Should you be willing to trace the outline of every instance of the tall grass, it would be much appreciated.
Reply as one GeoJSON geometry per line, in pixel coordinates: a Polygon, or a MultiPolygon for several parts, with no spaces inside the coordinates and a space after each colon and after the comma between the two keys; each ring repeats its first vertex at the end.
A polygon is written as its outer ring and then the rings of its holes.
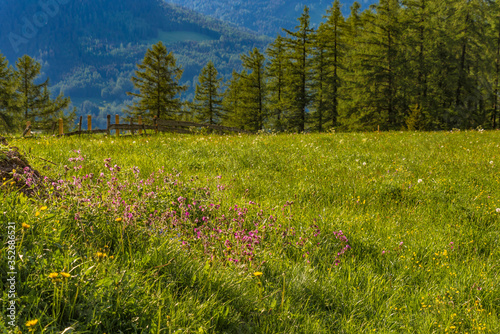
{"type": "MultiPolygon", "coordinates": [[[[18,257],[19,328],[25,333],[27,320],[39,320],[31,329],[36,332],[57,333],[71,327],[74,333],[366,333],[498,333],[500,329],[499,253],[500,199],[500,132],[473,132],[324,134],[237,136],[189,136],[169,134],[147,137],[107,137],[39,138],[13,141],[39,171],[51,179],[46,181],[48,193],[29,199],[8,189],[10,181],[3,186],[1,203],[2,237],[6,235],[6,221],[18,223],[18,257]]],[[[16,171],[20,180],[26,178],[23,171],[16,171]]],[[[7,270],[2,268],[2,283],[7,270]]]]}

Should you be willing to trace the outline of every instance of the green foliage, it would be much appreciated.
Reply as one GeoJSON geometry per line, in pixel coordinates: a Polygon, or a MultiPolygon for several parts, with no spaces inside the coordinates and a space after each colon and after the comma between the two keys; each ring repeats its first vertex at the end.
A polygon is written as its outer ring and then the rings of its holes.
{"type": "Polygon", "coordinates": [[[239,90],[238,95],[240,112],[238,116],[240,119],[240,124],[246,129],[253,131],[262,130],[268,115],[266,78],[265,67],[265,57],[256,47],[247,55],[242,55],[243,66],[245,70],[239,74],[239,90]]]}
{"type": "Polygon", "coordinates": [[[25,55],[19,59],[16,63],[17,70],[16,74],[19,79],[19,84],[16,97],[18,100],[17,106],[22,118],[22,126],[29,120],[33,127],[46,130],[51,128],[58,118],[63,118],[66,125],[74,122],[75,112],[65,115],[63,110],[67,109],[71,102],[70,98],[66,98],[61,94],[54,100],[50,97],[49,82],[48,77],[42,84],[34,84],[40,75],[41,65],[29,56],[25,55]]]}
{"type": "Polygon", "coordinates": [[[145,118],[154,118],[152,117],[171,119],[175,117],[180,111],[181,103],[180,99],[177,95],[186,89],[184,85],[179,84],[183,71],[180,67],[176,65],[176,60],[172,52],[169,53],[161,41],[147,51],[143,61],[137,65],[138,69],[135,73],[136,77],[132,77],[132,82],[139,93],[129,92],[126,94],[138,98],[138,101],[134,102],[128,113],[132,116],[141,116],[145,118]]]}
{"type": "Polygon", "coordinates": [[[196,89],[194,103],[195,119],[203,123],[213,124],[217,124],[221,122],[224,116],[223,112],[221,88],[222,83],[222,79],[218,77],[218,73],[213,63],[210,60],[202,70],[199,77],[199,84],[196,85],[196,89]]]}
{"type": "Polygon", "coordinates": [[[287,86],[286,102],[288,111],[287,121],[291,129],[301,132],[305,131],[307,120],[307,110],[313,98],[312,89],[312,78],[313,74],[312,69],[313,63],[311,51],[313,46],[314,30],[310,26],[309,8],[306,5],[302,14],[298,20],[299,24],[296,28],[296,32],[285,30],[287,36],[283,39],[287,48],[288,66],[286,74],[287,86]]]}
{"type": "Polygon", "coordinates": [[[15,106],[15,92],[17,88],[18,83],[17,78],[14,74],[14,72],[11,67],[8,66],[8,62],[4,56],[0,52],[0,131],[4,131],[9,132],[14,130],[15,116],[16,115],[13,109],[15,106]]]}

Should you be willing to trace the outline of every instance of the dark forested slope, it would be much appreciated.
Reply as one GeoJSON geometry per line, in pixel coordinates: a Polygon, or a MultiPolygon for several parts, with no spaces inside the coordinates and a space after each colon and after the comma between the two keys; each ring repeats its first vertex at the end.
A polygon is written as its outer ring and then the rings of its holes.
{"type": "Polygon", "coordinates": [[[78,106],[82,105],[92,113],[105,112],[102,101],[107,101],[106,105],[117,110],[126,98],[125,92],[131,88],[130,78],[137,64],[143,57],[148,46],[162,40],[169,50],[174,52],[185,71],[183,81],[189,84],[208,60],[212,60],[223,75],[239,65],[239,54],[255,46],[263,47],[268,41],[252,33],[242,31],[225,23],[160,0],[123,0],[119,1],[105,0],[2,0],[0,4],[0,50],[12,64],[25,53],[35,58],[43,64],[43,73],[51,78],[54,94],[62,92],[73,100],[78,106]]]}

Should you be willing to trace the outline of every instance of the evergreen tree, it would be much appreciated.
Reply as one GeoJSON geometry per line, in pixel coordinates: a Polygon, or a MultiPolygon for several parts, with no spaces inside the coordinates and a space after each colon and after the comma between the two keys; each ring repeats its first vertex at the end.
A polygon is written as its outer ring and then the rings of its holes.
{"type": "Polygon", "coordinates": [[[306,6],[299,20],[299,25],[295,28],[298,30],[294,32],[284,29],[287,35],[284,40],[287,50],[288,61],[287,63],[288,67],[286,71],[287,75],[286,79],[287,83],[287,106],[290,111],[290,114],[288,122],[291,127],[301,132],[305,131],[307,120],[307,111],[313,98],[312,89],[312,78],[313,76],[311,50],[313,45],[314,31],[310,26],[309,8],[306,6]]]}
{"type": "Polygon", "coordinates": [[[243,128],[244,126],[241,115],[242,111],[241,107],[242,105],[240,98],[241,86],[240,75],[234,70],[233,70],[231,78],[226,84],[226,89],[224,93],[223,103],[224,113],[224,123],[227,125],[236,127],[243,128]]]}
{"type": "Polygon", "coordinates": [[[19,84],[17,90],[18,102],[18,106],[23,116],[23,122],[30,121],[35,128],[50,129],[55,121],[59,118],[63,118],[64,122],[68,124],[74,120],[75,114],[74,110],[68,115],[64,115],[64,110],[69,106],[71,102],[70,98],[66,98],[61,94],[53,101],[50,96],[51,94],[48,88],[49,82],[48,78],[40,84],[34,83],[40,75],[41,65],[29,56],[25,55],[16,61],[17,73],[19,84]]]}
{"type": "Polygon", "coordinates": [[[166,48],[161,41],[148,49],[142,62],[137,65],[138,69],[135,73],[131,80],[135,88],[139,90],[139,93],[129,92],[126,94],[138,98],[129,109],[128,114],[132,116],[152,117],[172,119],[181,109],[181,103],[180,98],[175,96],[188,88],[179,84],[183,71],[180,67],[176,65],[176,60],[172,52],[168,52],[166,48]]]}
{"type": "Polygon", "coordinates": [[[218,77],[218,73],[213,63],[210,61],[201,71],[199,78],[199,82],[196,86],[196,89],[194,101],[195,118],[203,123],[216,124],[220,123],[223,117],[222,96],[220,92],[222,79],[218,77]]]}
{"type": "Polygon", "coordinates": [[[265,57],[256,47],[248,54],[241,57],[245,71],[240,74],[240,88],[239,97],[241,100],[241,111],[240,116],[245,129],[253,131],[263,130],[264,123],[268,116],[267,97],[265,70],[265,57]]]}
{"type": "Polygon", "coordinates": [[[500,73],[500,3],[495,1],[491,5],[490,23],[492,28],[490,32],[491,36],[491,57],[493,66],[491,71],[493,74],[491,80],[492,84],[491,95],[492,104],[490,118],[491,125],[493,129],[496,129],[498,125],[499,111],[500,107],[499,106],[500,101],[499,97],[500,73]]]}
{"type": "Polygon", "coordinates": [[[347,48],[346,43],[347,27],[341,11],[339,0],[335,0],[332,5],[332,8],[327,10],[326,22],[320,26],[316,34],[314,60],[316,94],[315,101],[315,113],[318,131],[322,131],[325,123],[329,120],[331,128],[338,125],[339,109],[339,103],[340,97],[339,93],[342,83],[340,76],[345,67],[343,63],[345,53],[347,48]]]}
{"type": "Polygon", "coordinates": [[[286,51],[283,38],[279,35],[266,51],[268,58],[267,72],[269,96],[269,107],[274,129],[278,131],[283,131],[286,126],[284,117],[286,111],[285,102],[286,72],[287,64],[286,51]]]}
{"type": "Polygon", "coordinates": [[[403,124],[403,114],[406,110],[405,102],[402,98],[398,80],[401,81],[401,70],[403,63],[401,56],[400,39],[402,29],[399,23],[400,13],[400,6],[398,0],[381,0],[379,4],[373,6],[376,12],[366,14],[366,27],[359,36],[358,48],[354,57],[358,58],[356,63],[359,67],[356,75],[358,82],[353,91],[355,101],[357,105],[354,114],[356,126],[374,129],[379,125],[383,128],[390,129],[400,128],[403,124]]]}
{"type": "Polygon", "coordinates": [[[11,131],[13,130],[15,125],[14,120],[15,113],[14,112],[14,106],[15,100],[14,95],[18,84],[17,79],[14,75],[12,68],[8,67],[8,62],[4,56],[0,53],[0,130],[11,131]]]}

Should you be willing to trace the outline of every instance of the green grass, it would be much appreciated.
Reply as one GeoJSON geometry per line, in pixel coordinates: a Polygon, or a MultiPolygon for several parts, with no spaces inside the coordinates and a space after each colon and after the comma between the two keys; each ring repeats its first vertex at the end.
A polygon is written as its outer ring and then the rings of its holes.
{"type": "MultiPolygon", "coordinates": [[[[35,332],[58,333],[71,326],[78,333],[404,333],[499,333],[500,329],[499,229],[500,225],[500,132],[463,132],[417,133],[413,132],[242,136],[162,135],[146,137],[84,137],[13,140],[35,168],[52,179],[70,179],[104,172],[107,182],[84,181],[82,188],[65,184],[59,191],[62,195],[28,199],[4,187],[1,199],[2,241],[7,234],[6,222],[17,222],[18,278],[18,325],[25,333],[27,320],[39,319],[35,332]],[[248,261],[231,232],[256,229],[263,238],[255,247],[253,261],[248,261]],[[195,200],[205,211],[178,207],[178,197],[195,200]],[[333,233],[342,230],[351,248],[336,258],[345,244],[333,233]],[[69,272],[72,276],[56,283],[47,276],[51,273],[69,272]],[[107,170],[103,161],[108,158],[123,169],[118,173],[107,170]],[[220,240],[211,239],[214,227],[225,229],[220,240]],[[72,151],[80,149],[84,162],[68,162],[79,155],[72,151]],[[227,261],[230,257],[241,259],[237,264],[227,261]],[[136,165],[140,171],[136,176],[130,169],[136,165]],[[124,204],[111,203],[120,196],[124,204]],[[229,220],[217,220],[224,214],[229,220]],[[272,215],[277,222],[271,228],[272,215]],[[200,222],[207,215],[208,223],[200,222]],[[197,230],[203,237],[197,240],[197,230]]],[[[2,284],[6,282],[6,261],[2,261],[2,284]]]]}

